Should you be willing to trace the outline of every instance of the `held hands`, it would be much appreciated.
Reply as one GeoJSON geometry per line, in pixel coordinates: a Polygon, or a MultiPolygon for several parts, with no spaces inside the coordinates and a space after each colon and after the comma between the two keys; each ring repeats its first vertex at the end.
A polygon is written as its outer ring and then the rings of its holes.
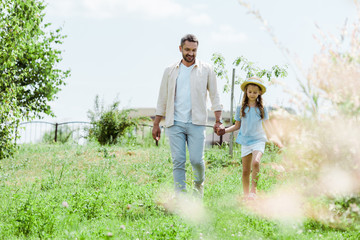
{"type": "Polygon", "coordinates": [[[217,135],[219,135],[220,136],[225,134],[225,128],[222,124],[218,129],[217,131],[217,135]]]}
{"type": "Polygon", "coordinates": [[[216,123],[214,126],[214,132],[219,136],[224,135],[225,133],[225,129],[224,125],[220,123],[216,123]]]}
{"type": "Polygon", "coordinates": [[[221,122],[216,122],[214,125],[213,129],[216,134],[218,129],[222,124],[221,122]]]}

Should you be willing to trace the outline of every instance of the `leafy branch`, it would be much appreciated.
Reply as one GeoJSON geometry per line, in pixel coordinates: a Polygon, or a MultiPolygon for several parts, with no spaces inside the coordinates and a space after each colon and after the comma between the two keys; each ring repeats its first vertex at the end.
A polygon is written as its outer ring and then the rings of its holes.
{"type": "MultiPolygon", "coordinates": [[[[277,65],[273,66],[269,69],[260,68],[257,64],[249,60],[242,55],[234,60],[232,64],[234,68],[238,68],[240,70],[240,74],[236,74],[235,79],[235,85],[240,85],[245,79],[256,76],[260,78],[266,78],[270,83],[273,78],[279,78],[279,77],[283,78],[287,76],[287,66],[281,67],[277,65]],[[245,78],[241,77],[241,73],[245,74],[245,78]]],[[[228,74],[228,72],[226,69],[225,58],[219,53],[214,53],[212,56],[212,60],[214,64],[215,71],[218,77],[226,80],[226,85],[225,83],[223,92],[229,92],[231,85],[228,74]]]]}

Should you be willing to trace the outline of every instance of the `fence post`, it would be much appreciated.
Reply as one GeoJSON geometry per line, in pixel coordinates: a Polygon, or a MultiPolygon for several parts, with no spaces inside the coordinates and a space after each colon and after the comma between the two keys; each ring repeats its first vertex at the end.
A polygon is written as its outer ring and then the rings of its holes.
{"type": "Polygon", "coordinates": [[[211,145],[212,149],[214,145],[215,144],[214,139],[215,132],[213,130],[212,133],[212,140],[211,145]]]}
{"type": "Polygon", "coordinates": [[[19,122],[17,122],[15,130],[15,140],[14,138],[15,142],[15,146],[17,144],[18,132],[18,130],[19,122]]]}
{"type": "Polygon", "coordinates": [[[56,123],[55,126],[55,136],[54,141],[57,142],[57,135],[58,127],[58,123],[56,123]]]}
{"type": "Polygon", "coordinates": [[[145,127],[146,126],[142,125],[142,139],[143,141],[145,137],[144,132],[145,127]]]}

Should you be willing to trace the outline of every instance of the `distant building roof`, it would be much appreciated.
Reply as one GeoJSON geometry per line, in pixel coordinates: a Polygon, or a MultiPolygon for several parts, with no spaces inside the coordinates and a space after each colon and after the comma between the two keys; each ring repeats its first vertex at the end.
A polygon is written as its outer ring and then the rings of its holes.
{"type": "Polygon", "coordinates": [[[134,109],[134,111],[131,111],[129,115],[131,117],[139,117],[141,116],[154,118],[155,117],[156,109],[154,108],[138,108],[134,109]]]}

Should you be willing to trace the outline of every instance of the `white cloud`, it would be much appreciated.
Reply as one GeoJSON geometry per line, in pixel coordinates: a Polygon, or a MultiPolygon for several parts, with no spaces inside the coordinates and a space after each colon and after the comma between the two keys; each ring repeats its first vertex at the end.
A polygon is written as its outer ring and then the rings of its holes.
{"type": "Polygon", "coordinates": [[[228,25],[221,25],[219,31],[215,32],[212,33],[211,36],[213,40],[214,41],[219,42],[232,43],[236,43],[245,42],[248,38],[246,34],[241,32],[237,32],[232,26],[228,25]]]}
{"type": "Polygon", "coordinates": [[[59,1],[55,0],[48,0],[46,1],[47,5],[47,8],[46,8],[49,15],[60,16],[64,16],[79,15],[80,1],[66,0],[59,1]]]}
{"type": "Polygon", "coordinates": [[[48,0],[49,6],[48,10],[51,15],[64,16],[79,16],[93,18],[117,18],[123,14],[130,13],[140,14],[143,16],[153,18],[161,18],[173,16],[180,16],[185,13],[182,6],[173,0],[98,0],[48,0]]]}
{"type": "Polygon", "coordinates": [[[212,24],[212,20],[209,15],[203,13],[201,14],[192,14],[189,16],[188,16],[187,20],[190,24],[198,26],[204,26],[212,24]]]}
{"type": "Polygon", "coordinates": [[[150,0],[152,1],[146,0],[122,0],[123,4],[122,5],[127,8],[128,11],[131,12],[142,13],[147,15],[151,17],[163,17],[178,16],[182,14],[184,10],[182,6],[181,5],[176,3],[172,0],[150,0]]]}
{"type": "Polygon", "coordinates": [[[47,12],[52,16],[71,17],[75,17],[73,16],[100,19],[109,19],[118,18],[126,14],[132,14],[143,17],[154,19],[174,17],[182,17],[190,24],[197,26],[207,26],[213,23],[212,19],[208,14],[200,12],[206,11],[208,5],[203,5],[195,4],[192,9],[187,9],[185,8],[174,0],[60,0],[47,0],[48,4],[47,12]]]}

